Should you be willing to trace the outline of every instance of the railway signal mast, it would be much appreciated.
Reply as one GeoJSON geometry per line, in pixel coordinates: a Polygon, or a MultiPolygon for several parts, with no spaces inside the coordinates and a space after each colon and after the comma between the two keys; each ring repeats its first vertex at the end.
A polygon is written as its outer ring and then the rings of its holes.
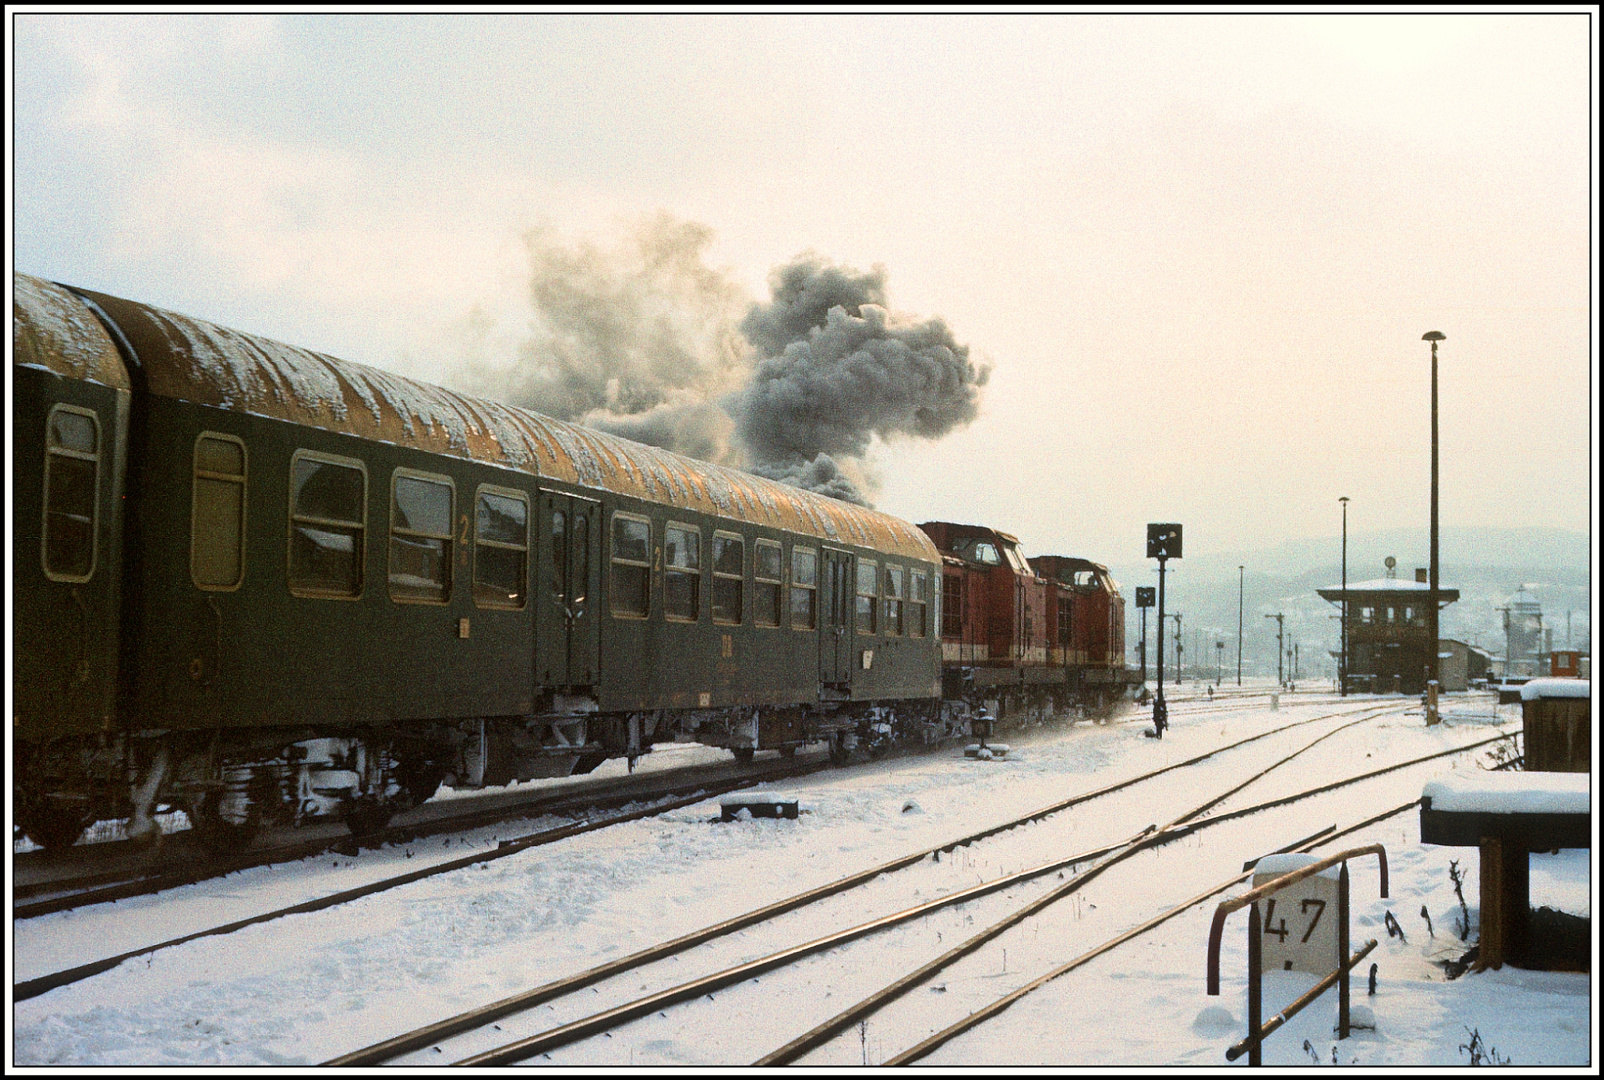
{"type": "Polygon", "coordinates": [[[1141,682],[1145,688],[1147,673],[1147,650],[1146,613],[1148,609],[1154,607],[1156,588],[1139,586],[1135,589],[1136,597],[1136,606],[1141,612],[1141,626],[1142,624],[1140,651],[1141,661],[1141,682]]]}
{"type": "Polygon", "coordinates": [[[1147,557],[1159,559],[1158,610],[1158,623],[1161,646],[1158,653],[1157,678],[1157,692],[1154,703],[1153,719],[1155,736],[1161,738],[1167,725],[1167,708],[1164,697],[1162,634],[1164,625],[1164,594],[1166,562],[1170,558],[1180,558],[1182,551],[1182,526],[1171,522],[1147,525],[1147,557]]]}

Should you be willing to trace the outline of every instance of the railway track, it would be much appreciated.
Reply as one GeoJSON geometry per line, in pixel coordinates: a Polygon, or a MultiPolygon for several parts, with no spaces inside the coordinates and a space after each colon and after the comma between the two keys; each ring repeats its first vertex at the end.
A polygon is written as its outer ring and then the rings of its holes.
{"type": "Polygon", "coordinates": [[[257,867],[312,858],[332,852],[350,856],[359,848],[374,848],[543,816],[580,817],[642,801],[683,798],[694,793],[718,794],[766,782],[799,777],[831,766],[822,750],[794,757],[700,766],[601,782],[559,792],[525,793],[433,802],[399,817],[395,824],[357,839],[336,822],[322,823],[303,830],[277,830],[257,846],[235,855],[211,856],[181,832],[165,838],[155,852],[122,841],[68,848],[73,858],[19,856],[14,860],[13,918],[23,920],[94,904],[146,895],[257,867]]]}
{"type": "MultiPolygon", "coordinates": [[[[580,1040],[600,1035],[674,1004],[688,1002],[895,925],[1092,860],[1103,860],[1048,895],[1042,906],[1053,903],[1122,858],[1181,837],[1205,825],[1196,819],[1270,770],[1266,769],[1160,828],[1150,828],[1126,839],[950,894],[818,939],[773,953],[620,1005],[516,1042],[460,1058],[458,1064],[501,1065],[527,1059],[580,1040]]],[[[398,1060],[408,1054],[469,1033],[487,1031],[495,1022],[680,953],[706,941],[746,928],[859,886],[865,882],[1031,822],[1039,821],[1068,807],[1191,764],[1237,746],[1332,716],[1297,721],[1175,764],[1064,801],[1009,822],[894,861],[588,971],[561,979],[327,1062],[333,1065],[369,1065],[398,1060]]],[[[1210,824],[1258,812],[1289,800],[1280,799],[1216,818],[1210,824]]],[[[1371,709],[1357,722],[1403,710],[1397,704],[1371,709]]],[[[1295,752],[1301,753],[1341,729],[1320,736],[1295,752]]],[[[856,1016],[837,1018],[837,1029],[854,1023],[856,1016]]],[[[795,1057],[781,1057],[758,1064],[777,1064],[795,1057]]]]}

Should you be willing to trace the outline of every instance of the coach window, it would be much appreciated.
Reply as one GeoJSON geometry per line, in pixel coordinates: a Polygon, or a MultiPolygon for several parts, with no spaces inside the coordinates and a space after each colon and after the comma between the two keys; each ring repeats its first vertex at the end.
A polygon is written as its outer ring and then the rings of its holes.
{"type": "Polygon", "coordinates": [[[328,598],[359,597],[363,585],[366,507],[366,471],[363,462],[300,450],[292,456],[289,573],[289,588],[296,595],[328,598]]]}
{"type": "Polygon", "coordinates": [[[816,629],[817,601],[817,550],[794,546],[792,553],[790,601],[791,625],[793,629],[812,630],[816,629]]]}
{"type": "Polygon", "coordinates": [[[57,404],[48,415],[44,487],[44,508],[42,558],[46,577],[59,581],[88,581],[95,567],[99,449],[99,419],[92,411],[57,404]]]}
{"type": "Polygon", "coordinates": [[[615,616],[644,618],[649,614],[651,541],[651,523],[646,519],[615,513],[612,520],[611,561],[611,609],[615,616]]]}
{"type": "Polygon", "coordinates": [[[452,524],[454,516],[454,486],[449,478],[396,470],[393,474],[391,528],[389,560],[389,588],[392,599],[401,602],[447,603],[450,594],[452,559],[452,524]]]}
{"type": "Polygon", "coordinates": [[[242,584],[247,450],[242,441],[232,436],[208,432],[200,435],[195,444],[193,467],[191,551],[191,579],[200,589],[221,591],[237,589],[242,584]]]}
{"type": "Polygon", "coordinates": [[[527,599],[528,505],[526,497],[520,492],[481,489],[477,493],[473,591],[475,604],[482,607],[523,609],[527,599]]]}
{"type": "Polygon", "coordinates": [[[696,621],[699,617],[699,589],[701,577],[700,542],[700,530],[688,526],[669,524],[665,530],[663,561],[664,575],[664,608],[666,618],[677,621],[696,621]]]}
{"type": "Polygon", "coordinates": [[[738,624],[742,621],[743,580],[745,571],[744,556],[744,537],[715,531],[712,544],[712,616],[715,623],[738,624]]]}
{"type": "Polygon", "coordinates": [[[903,635],[904,628],[905,571],[903,567],[887,565],[885,569],[884,586],[885,632],[890,635],[903,635]]]}
{"type": "Polygon", "coordinates": [[[754,556],[754,623],[759,626],[778,627],[781,623],[782,612],[781,599],[783,588],[783,566],[781,544],[759,538],[755,541],[754,556]]]}
{"type": "Polygon", "coordinates": [[[910,571],[909,582],[910,582],[907,613],[908,623],[907,632],[911,637],[926,637],[928,624],[927,617],[928,594],[927,589],[928,575],[923,571],[910,571]]]}
{"type": "Polygon", "coordinates": [[[856,589],[856,618],[857,632],[865,634],[874,634],[877,630],[878,592],[877,588],[878,566],[874,561],[859,559],[857,566],[856,589]]]}

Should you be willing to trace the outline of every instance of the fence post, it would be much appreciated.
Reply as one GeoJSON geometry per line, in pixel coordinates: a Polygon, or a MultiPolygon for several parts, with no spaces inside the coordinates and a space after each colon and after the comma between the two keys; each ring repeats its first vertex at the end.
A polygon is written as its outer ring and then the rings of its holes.
{"type": "Polygon", "coordinates": [[[1262,993],[1262,944],[1261,940],[1262,934],[1258,902],[1254,901],[1250,906],[1248,921],[1248,1037],[1253,1040],[1249,1053],[1249,1066],[1258,1066],[1262,1064],[1261,1035],[1262,993]]]}
{"type": "MultiPolygon", "coordinates": [[[[1346,961],[1350,953],[1349,902],[1349,871],[1347,863],[1342,862],[1338,888],[1338,962],[1346,961]]],[[[1350,968],[1344,966],[1339,986],[1339,1006],[1338,1029],[1339,1041],[1348,1039],[1350,1031],[1350,968]]]]}

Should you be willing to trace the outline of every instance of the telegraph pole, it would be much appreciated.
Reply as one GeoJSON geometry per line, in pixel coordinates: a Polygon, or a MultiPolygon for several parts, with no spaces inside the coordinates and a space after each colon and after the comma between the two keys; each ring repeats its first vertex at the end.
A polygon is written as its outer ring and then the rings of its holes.
{"type": "Polygon", "coordinates": [[[1278,665],[1278,681],[1279,685],[1285,685],[1283,663],[1285,659],[1284,650],[1284,613],[1265,614],[1264,618],[1275,618],[1278,623],[1278,645],[1277,649],[1278,665]]]}
{"type": "Polygon", "coordinates": [[[1240,688],[1242,681],[1242,661],[1243,625],[1244,567],[1239,564],[1239,623],[1237,661],[1237,684],[1240,688]]]}

